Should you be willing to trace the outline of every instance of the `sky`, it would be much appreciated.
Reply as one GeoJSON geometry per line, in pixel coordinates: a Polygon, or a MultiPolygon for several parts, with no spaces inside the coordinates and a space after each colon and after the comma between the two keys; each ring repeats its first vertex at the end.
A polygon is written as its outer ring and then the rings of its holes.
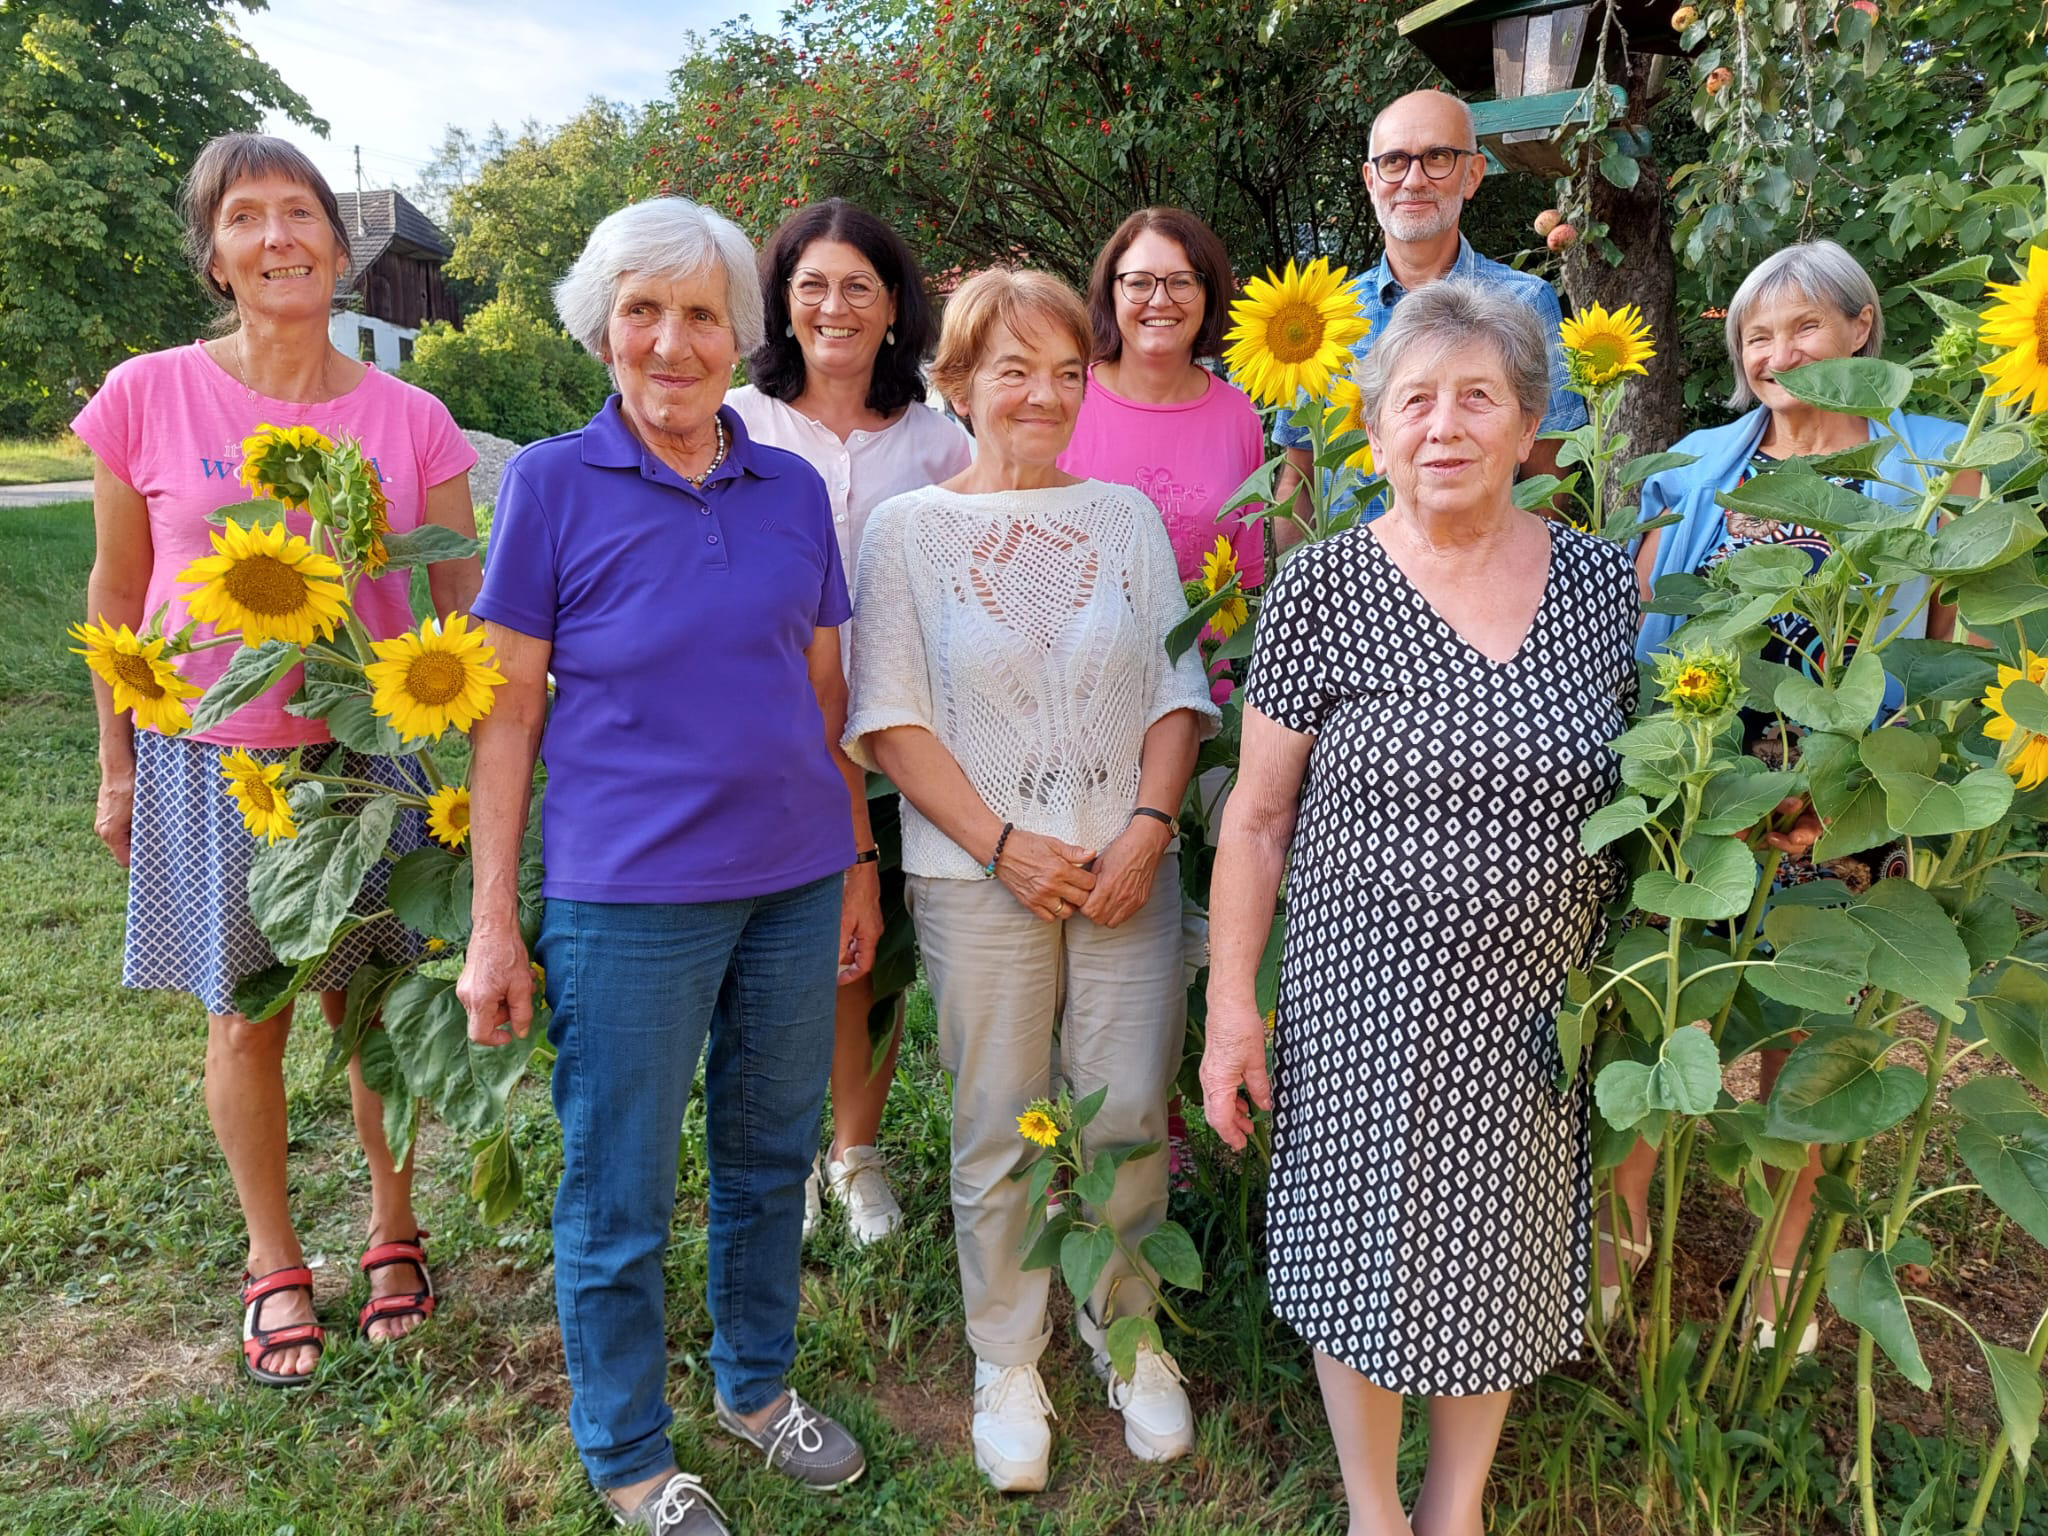
{"type": "Polygon", "coordinates": [[[668,73],[686,52],[687,32],[704,33],[742,13],[768,28],[781,8],[777,0],[459,0],[272,0],[264,12],[229,12],[250,44],[331,125],[328,139],[275,115],[266,128],[296,142],[312,156],[338,192],[355,188],[354,148],[360,144],[365,188],[412,185],[452,123],[480,136],[494,121],[513,131],[529,117],[552,127],[576,113],[593,94],[638,105],[665,93],[668,73]]]}

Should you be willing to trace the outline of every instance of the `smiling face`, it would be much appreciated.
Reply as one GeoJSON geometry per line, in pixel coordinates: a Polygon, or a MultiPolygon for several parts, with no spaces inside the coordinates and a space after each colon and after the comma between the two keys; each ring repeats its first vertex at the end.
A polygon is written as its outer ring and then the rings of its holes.
{"type": "Polygon", "coordinates": [[[1376,466],[1393,482],[1397,504],[1425,514],[1456,514],[1501,510],[1511,505],[1511,489],[1517,469],[1531,451],[1540,422],[1522,411],[1502,360],[1490,345],[1476,340],[1434,356],[1418,351],[1389,382],[1369,432],[1376,466]]]}
{"type": "Polygon", "coordinates": [[[1844,316],[1832,306],[1819,305],[1794,288],[1755,305],[1743,325],[1739,338],[1740,366],[1750,390],[1760,402],[1775,412],[1796,404],[1792,396],[1774,381],[1777,374],[1811,362],[1855,356],[1869,339],[1874,312],[1866,306],[1857,316],[1844,316]]]}
{"type": "Polygon", "coordinates": [[[807,244],[794,263],[786,295],[792,326],[809,374],[867,380],[896,318],[896,301],[871,262],[856,246],[823,238],[807,244]],[[864,307],[848,301],[848,284],[858,293],[863,287],[874,295],[864,307]]]}
{"type": "Polygon", "coordinates": [[[238,308],[280,321],[326,314],[347,259],[313,190],[302,183],[273,172],[239,179],[226,192],[215,215],[208,272],[217,285],[231,291],[238,308]]]}
{"type": "Polygon", "coordinates": [[[1158,280],[1147,300],[1135,303],[1118,284],[1111,289],[1124,355],[1190,361],[1206,312],[1206,295],[1200,290],[1186,300],[1173,299],[1164,280],[1171,275],[1196,270],[1184,247],[1169,236],[1150,229],[1139,232],[1116,263],[1116,274],[1148,273],[1158,280]]]}
{"type": "Polygon", "coordinates": [[[954,401],[955,409],[972,422],[978,455],[1016,466],[1049,467],[1070,442],[1084,390],[1086,353],[1081,339],[1047,318],[1028,314],[1021,319],[1029,335],[1019,335],[1006,325],[995,324],[969,381],[966,399],[954,401]]]}
{"type": "MultiPolygon", "coordinates": [[[[1457,228],[1463,205],[1475,193],[1485,172],[1483,155],[1460,156],[1453,171],[1441,181],[1431,181],[1417,159],[1399,182],[1389,183],[1381,177],[1369,159],[1362,169],[1381,229],[1390,241],[1417,242],[1439,237],[1457,228]]],[[[1399,99],[1384,110],[1373,126],[1368,153],[1370,157],[1397,150],[1418,156],[1435,147],[1474,149],[1465,118],[1451,98],[1430,90],[1399,99]]]]}
{"type": "Polygon", "coordinates": [[[643,442],[649,444],[699,433],[708,427],[728,389],[739,350],[727,307],[725,278],[718,270],[679,275],[624,273],[618,282],[607,327],[604,360],[611,366],[626,420],[643,442]]]}

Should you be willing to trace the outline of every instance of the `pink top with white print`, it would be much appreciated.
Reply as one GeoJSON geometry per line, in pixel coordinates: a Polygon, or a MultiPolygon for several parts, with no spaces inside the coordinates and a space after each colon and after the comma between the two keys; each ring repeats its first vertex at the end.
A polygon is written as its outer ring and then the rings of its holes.
{"type": "MultiPolygon", "coordinates": [[[[195,343],[129,359],[116,367],[73,422],[73,429],[114,476],[144,497],[154,558],[144,608],[145,618],[167,603],[163,632],[174,633],[188,621],[179,573],[192,561],[211,554],[209,512],[251,496],[238,479],[243,440],[263,426],[310,425],[331,439],[356,437],[383,481],[392,533],[404,533],[420,526],[428,489],[467,472],[478,457],[439,399],[371,367],[355,388],[329,401],[306,405],[254,396],[195,343]]],[[[301,678],[296,668],[284,681],[196,740],[226,745],[287,747],[329,740],[324,724],[289,714],[282,707],[301,678]]],[[[372,638],[388,638],[413,626],[408,598],[409,572],[401,570],[357,586],[354,608],[372,638]]],[[[235,647],[221,646],[178,659],[177,668],[190,683],[206,688],[225,671],[235,647]]],[[[302,512],[288,517],[290,530],[304,536],[311,525],[302,512]]],[[[194,638],[206,638],[213,628],[201,623],[194,638]]]]}

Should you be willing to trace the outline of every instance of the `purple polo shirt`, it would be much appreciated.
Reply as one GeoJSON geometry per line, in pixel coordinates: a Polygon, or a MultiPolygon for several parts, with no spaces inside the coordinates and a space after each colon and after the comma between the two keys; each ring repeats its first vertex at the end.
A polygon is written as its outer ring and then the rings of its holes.
{"type": "Polygon", "coordinates": [[[543,736],[545,896],[606,903],[694,903],[744,898],[791,889],[849,867],[855,853],[845,781],[834,767],[804,654],[817,628],[841,625],[851,612],[827,494],[817,473],[800,456],[751,441],[733,409],[721,407],[730,451],[701,493],[642,447],[625,425],[615,395],[583,430],[528,445],[508,464],[497,500],[478,617],[551,643],[556,696],[543,736]]]}

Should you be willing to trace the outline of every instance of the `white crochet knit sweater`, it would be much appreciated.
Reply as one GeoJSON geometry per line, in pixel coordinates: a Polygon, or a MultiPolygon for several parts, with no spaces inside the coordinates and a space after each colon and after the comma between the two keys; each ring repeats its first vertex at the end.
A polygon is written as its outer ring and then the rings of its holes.
{"type": "MultiPolygon", "coordinates": [[[[1204,738],[1217,730],[1218,714],[1194,646],[1170,664],[1162,642],[1188,611],[1169,539],[1155,507],[1134,489],[1095,480],[1066,487],[969,495],[929,486],[891,499],[873,511],[861,542],[855,586],[851,708],[844,744],[855,761],[874,767],[861,738],[893,726],[922,725],[948,749],[991,812],[1020,828],[1099,850],[1124,830],[1136,803],[1142,741],[1150,725],[1176,709],[1196,711],[1204,738]]],[[[964,850],[904,800],[903,867],[910,875],[980,879],[989,850],[964,850]]]]}

